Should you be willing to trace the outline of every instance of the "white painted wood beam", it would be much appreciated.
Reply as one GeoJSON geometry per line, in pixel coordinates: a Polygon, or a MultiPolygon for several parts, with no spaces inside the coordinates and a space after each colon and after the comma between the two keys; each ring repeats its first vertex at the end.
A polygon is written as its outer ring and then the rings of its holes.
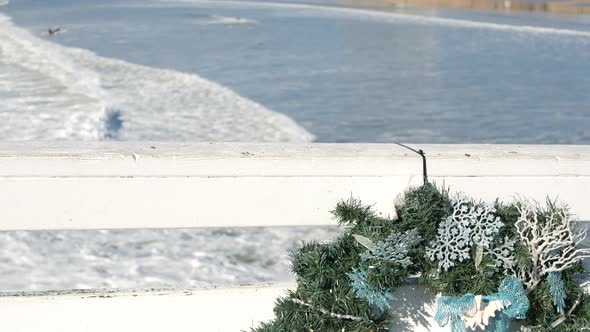
{"type": "MultiPolygon", "coordinates": [[[[79,145],[16,144],[0,146],[0,199],[2,211],[0,230],[142,228],[213,227],[320,225],[333,223],[329,212],[339,200],[355,195],[385,214],[393,213],[393,198],[411,185],[419,185],[422,180],[422,162],[419,156],[396,145],[386,144],[313,144],[309,145],[233,144],[123,143],[79,145]]],[[[590,205],[585,194],[590,186],[590,146],[441,145],[420,145],[427,152],[430,180],[487,200],[510,199],[517,193],[542,201],[548,195],[568,203],[579,218],[590,221],[590,205]]]]}
{"type": "Polygon", "coordinates": [[[271,284],[233,287],[161,289],[137,290],[94,290],[29,293],[0,293],[0,312],[2,312],[2,330],[13,332],[181,332],[193,332],[198,331],[215,332],[248,331],[250,327],[257,326],[259,322],[272,319],[273,315],[274,299],[284,294],[286,288],[294,286],[290,284],[269,285],[271,284]]]}

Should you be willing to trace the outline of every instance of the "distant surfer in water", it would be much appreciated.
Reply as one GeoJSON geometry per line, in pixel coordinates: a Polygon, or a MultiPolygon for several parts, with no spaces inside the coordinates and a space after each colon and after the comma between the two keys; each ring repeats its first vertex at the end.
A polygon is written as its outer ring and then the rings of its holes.
{"type": "Polygon", "coordinates": [[[48,32],[49,35],[53,35],[61,31],[61,27],[60,29],[59,27],[54,29],[50,28],[49,28],[47,32],[48,32]]]}
{"type": "Polygon", "coordinates": [[[58,34],[60,34],[66,31],[67,30],[60,28],[62,27],[58,27],[56,28],[50,28],[46,31],[43,32],[42,35],[47,36],[52,36],[58,34]]]}

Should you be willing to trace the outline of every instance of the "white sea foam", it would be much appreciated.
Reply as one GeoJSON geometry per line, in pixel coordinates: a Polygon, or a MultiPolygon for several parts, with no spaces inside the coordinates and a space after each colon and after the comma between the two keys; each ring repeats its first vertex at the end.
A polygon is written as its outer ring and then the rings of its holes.
{"type": "Polygon", "coordinates": [[[250,7],[280,9],[286,9],[280,15],[314,16],[325,17],[346,17],[350,19],[375,20],[380,22],[429,25],[437,25],[461,28],[482,29],[526,33],[531,34],[560,35],[586,37],[590,37],[590,31],[586,31],[545,27],[503,24],[486,22],[416,15],[410,14],[388,12],[357,8],[347,8],[308,4],[292,4],[282,3],[247,1],[232,1],[188,0],[163,0],[161,1],[189,3],[196,5],[216,6],[223,7],[250,7]]]}
{"type": "Polygon", "coordinates": [[[109,130],[105,123],[109,118],[109,110],[117,113],[117,120],[123,121],[120,132],[116,133],[117,138],[126,140],[261,141],[309,141],[314,137],[287,117],[240,96],[229,89],[195,75],[137,65],[120,60],[100,57],[87,50],[64,47],[33,35],[27,31],[17,27],[5,16],[0,14],[0,98],[0,140],[95,140],[104,138],[109,130]]]}
{"type": "Polygon", "coordinates": [[[205,16],[195,16],[192,22],[196,24],[204,24],[202,25],[211,24],[248,24],[257,23],[257,21],[255,20],[245,18],[210,15],[205,16]]]}
{"type": "Polygon", "coordinates": [[[287,252],[297,247],[301,241],[328,240],[339,233],[335,227],[323,227],[295,227],[223,229],[209,228],[200,229],[146,230],[23,232],[0,232],[0,242],[2,246],[0,253],[0,290],[34,290],[111,287],[116,288],[154,287],[189,285],[195,286],[217,284],[265,282],[293,279],[289,266],[287,252]]]}

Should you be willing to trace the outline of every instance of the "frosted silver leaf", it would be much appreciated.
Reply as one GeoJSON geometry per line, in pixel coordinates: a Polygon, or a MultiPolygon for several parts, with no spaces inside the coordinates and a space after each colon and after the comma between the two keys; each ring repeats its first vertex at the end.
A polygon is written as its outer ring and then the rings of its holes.
{"type": "Polygon", "coordinates": [[[482,246],[478,246],[477,245],[476,250],[474,261],[476,269],[480,270],[479,269],[479,267],[481,263],[483,256],[483,248],[482,246]]]}
{"type": "Polygon", "coordinates": [[[353,234],[352,236],[354,237],[357,242],[372,252],[375,251],[375,245],[373,242],[373,241],[366,237],[359,235],[353,234]]]}

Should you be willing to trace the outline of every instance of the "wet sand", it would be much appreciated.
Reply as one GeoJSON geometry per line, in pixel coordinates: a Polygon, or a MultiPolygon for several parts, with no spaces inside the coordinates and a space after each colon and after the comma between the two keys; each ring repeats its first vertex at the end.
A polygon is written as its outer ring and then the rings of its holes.
{"type": "Polygon", "coordinates": [[[590,14],[590,0],[375,0],[354,0],[346,2],[353,4],[370,4],[375,5],[376,1],[380,5],[410,5],[428,7],[459,8],[486,10],[515,11],[545,12],[563,14],[590,14]]]}

